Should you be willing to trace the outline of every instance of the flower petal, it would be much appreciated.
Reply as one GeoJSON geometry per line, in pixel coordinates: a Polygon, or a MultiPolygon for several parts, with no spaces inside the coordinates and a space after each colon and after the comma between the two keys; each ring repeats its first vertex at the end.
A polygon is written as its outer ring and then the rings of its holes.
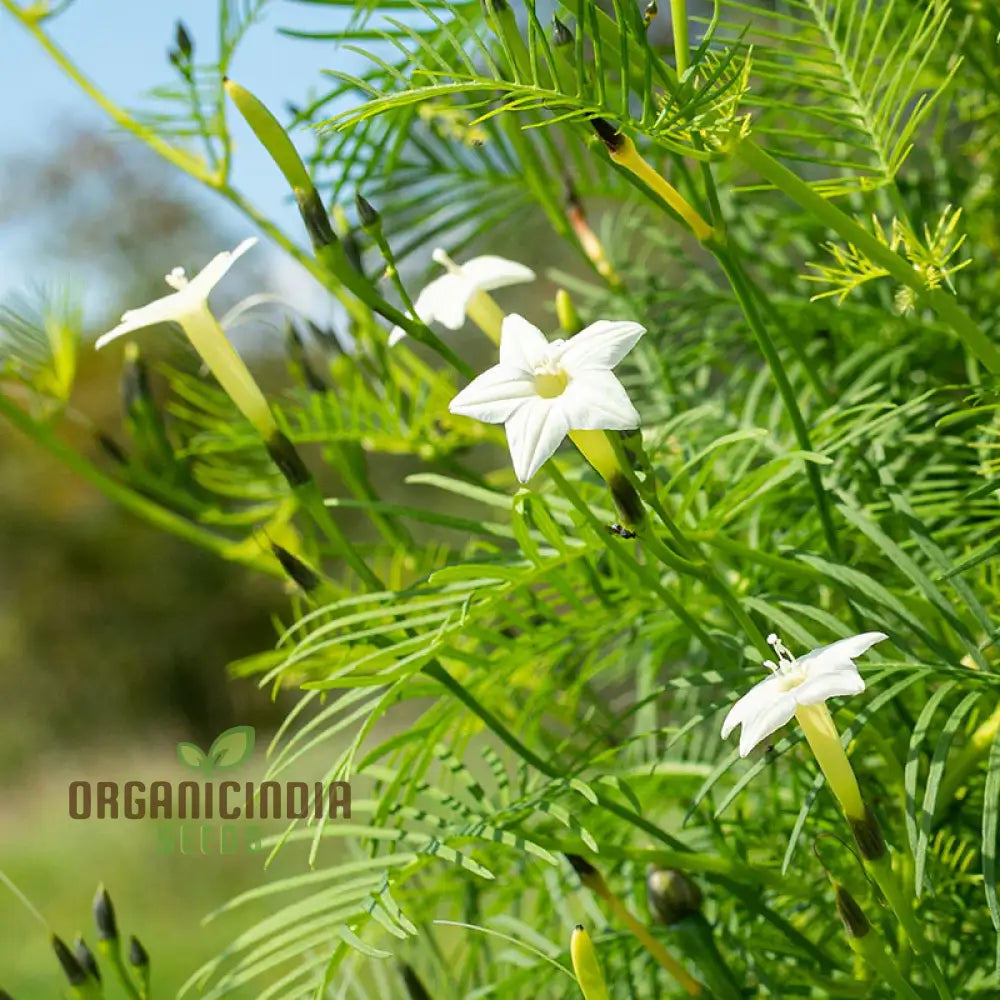
{"type": "Polygon", "coordinates": [[[816,649],[796,660],[797,665],[805,667],[810,676],[821,673],[846,667],[853,667],[852,660],[861,655],[877,643],[889,637],[883,632],[865,632],[816,649]]]}
{"type": "Polygon", "coordinates": [[[475,291],[475,287],[462,277],[451,274],[445,274],[431,281],[420,293],[414,305],[414,309],[421,320],[426,323],[437,321],[450,330],[459,330],[465,321],[467,303],[475,291]]]}
{"type": "Polygon", "coordinates": [[[743,724],[762,712],[781,692],[781,685],[778,677],[773,673],[755,685],[734,704],[724,720],[721,732],[721,738],[726,739],[737,725],[743,724]]]}
{"type": "Polygon", "coordinates": [[[554,404],[554,400],[535,397],[514,411],[505,424],[505,428],[515,473],[520,482],[524,483],[530,480],[546,460],[552,456],[566,435],[569,429],[562,409],[554,404]]]}
{"type": "Polygon", "coordinates": [[[576,430],[626,430],[640,426],[640,417],[622,385],[611,371],[592,369],[570,378],[566,390],[557,398],[566,415],[569,428],[576,430]]]}
{"type": "Polygon", "coordinates": [[[100,349],[119,337],[148,327],[165,323],[179,323],[181,318],[185,313],[185,300],[179,298],[180,294],[175,292],[154,301],[140,308],[126,311],[123,315],[120,323],[110,331],[100,336],[95,343],[95,349],[100,349]]]}
{"type": "Polygon", "coordinates": [[[225,251],[216,255],[188,284],[183,291],[189,296],[206,299],[213,288],[240,257],[257,243],[257,237],[251,237],[244,240],[232,251],[225,251]]]}
{"type": "Polygon", "coordinates": [[[634,346],[645,332],[645,328],[637,323],[629,321],[610,321],[602,320],[591,324],[579,333],[569,339],[561,355],[562,364],[570,375],[589,369],[610,369],[617,365],[634,346]]]}
{"type": "Polygon", "coordinates": [[[510,419],[513,414],[528,401],[537,398],[534,388],[533,380],[517,369],[512,369],[500,364],[481,374],[453,398],[449,406],[450,412],[480,420],[487,423],[502,423],[510,419]]]}
{"type": "Polygon", "coordinates": [[[406,331],[401,326],[394,326],[389,333],[388,342],[388,347],[393,347],[404,339],[407,335],[406,331]]]}
{"type": "Polygon", "coordinates": [[[743,723],[740,739],[739,752],[741,757],[745,757],[760,743],[790,721],[794,715],[797,702],[790,692],[781,692],[755,715],[743,723]]]}
{"type": "Polygon", "coordinates": [[[536,275],[530,268],[502,257],[493,255],[476,256],[460,265],[463,276],[475,285],[478,290],[487,291],[516,284],[529,282],[535,279],[536,275]]]}
{"type": "Polygon", "coordinates": [[[859,694],[865,690],[865,681],[854,667],[853,669],[841,669],[810,677],[792,692],[798,705],[806,706],[818,704],[832,697],[859,694]]]}
{"type": "Polygon", "coordinates": [[[517,314],[508,314],[502,321],[499,359],[501,364],[513,368],[517,368],[525,372],[530,372],[548,356],[550,345],[542,331],[517,314]]]}

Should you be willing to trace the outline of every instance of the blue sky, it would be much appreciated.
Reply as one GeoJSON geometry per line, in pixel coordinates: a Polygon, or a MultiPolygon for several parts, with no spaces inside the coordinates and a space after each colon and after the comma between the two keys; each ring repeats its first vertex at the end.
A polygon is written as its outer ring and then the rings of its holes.
{"type": "MultiPolygon", "coordinates": [[[[49,32],[76,64],[115,101],[128,107],[139,105],[149,88],[173,81],[165,53],[173,41],[175,20],[182,18],[205,57],[215,51],[217,0],[79,0],[49,25],[49,32]]],[[[115,126],[60,71],[35,41],[7,13],[0,11],[0,91],[5,96],[0,145],[0,157],[9,152],[42,149],[55,142],[54,129],[68,121],[110,130],[115,126]]],[[[277,27],[333,29],[344,21],[345,12],[321,4],[270,0],[262,19],[245,38],[230,73],[282,115],[286,99],[301,100],[314,88],[322,87],[322,68],[357,69],[358,57],[330,43],[290,39],[277,34],[277,27]]],[[[234,181],[250,200],[289,231],[298,233],[296,212],[286,199],[286,188],[272,163],[248,134],[233,128],[239,140],[234,166],[234,181]]],[[[17,260],[10,236],[0,230],[0,295],[29,281],[28,263],[17,260]]],[[[281,284],[300,285],[293,269],[280,265],[281,284]]]]}

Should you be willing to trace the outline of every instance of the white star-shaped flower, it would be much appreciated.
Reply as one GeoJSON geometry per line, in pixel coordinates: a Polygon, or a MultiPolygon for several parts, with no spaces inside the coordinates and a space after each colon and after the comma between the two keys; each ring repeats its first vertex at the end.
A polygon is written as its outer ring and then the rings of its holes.
{"type": "Polygon", "coordinates": [[[797,659],[793,658],[776,635],[769,635],[768,641],[778,656],[778,664],[764,660],[764,665],[773,672],[736,702],[724,720],[720,736],[725,740],[737,725],[742,725],[739,753],[744,758],[760,743],[791,720],[800,706],[817,705],[832,697],[862,693],[866,685],[853,660],[888,636],[878,631],[856,635],[816,649],[797,659]]]}
{"type": "Polygon", "coordinates": [[[503,320],[498,364],[477,377],[451,401],[449,411],[489,423],[504,423],[515,473],[521,482],[527,482],[554,452],[570,430],[628,430],[639,426],[641,418],[612,370],[634,346],[646,330],[638,323],[626,321],[597,321],[568,340],[548,341],[542,332],[519,315],[511,314],[503,320]]]}
{"type": "Polygon", "coordinates": [[[187,280],[183,268],[176,268],[164,279],[175,291],[140,308],[125,312],[120,323],[112,330],[97,339],[95,346],[98,350],[120,336],[157,324],[168,323],[179,325],[202,360],[224,390],[265,439],[270,439],[277,431],[273,416],[260,389],[208,306],[208,296],[238,258],[257,243],[254,237],[240,243],[234,250],[219,253],[194,278],[187,280]]]}
{"type": "Polygon", "coordinates": [[[184,326],[184,320],[190,316],[199,314],[206,306],[208,297],[213,288],[225,275],[237,259],[256,244],[256,238],[248,238],[240,243],[233,251],[225,251],[218,254],[193,279],[187,280],[183,268],[175,268],[164,279],[175,291],[140,308],[126,311],[120,323],[112,330],[97,339],[95,346],[98,350],[120,336],[160,323],[173,323],[184,326]]]}
{"type": "MultiPolygon", "coordinates": [[[[425,286],[414,302],[414,309],[419,319],[426,324],[437,322],[451,330],[459,330],[464,323],[470,306],[479,295],[503,287],[532,281],[537,276],[530,268],[499,256],[491,255],[477,256],[460,265],[454,263],[442,249],[433,251],[433,259],[449,271],[425,286]]],[[[389,346],[395,345],[407,335],[401,327],[395,326],[390,333],[389,346]]]]}

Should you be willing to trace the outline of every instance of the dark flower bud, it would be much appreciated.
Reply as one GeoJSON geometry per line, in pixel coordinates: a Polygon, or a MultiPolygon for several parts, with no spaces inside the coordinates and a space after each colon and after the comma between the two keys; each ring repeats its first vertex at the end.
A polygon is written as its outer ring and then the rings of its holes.
{"type": "Polygon", "coordinates": [[[54,935],[52,939],[52,945],[57,958],[70,985],[75,987],[84,984],[87,979],[87,975],[77,959],[66,945],[59,937],[54,935]]]}
{"type": "Polygon", "coordinates": [[[312,476],[294,445],[284,434],[279,431],[273,434],[266,444],[267,451],[289,484],[294,488],[304,485],[312,480],[312,476]]]}
{"type": "Polygon", "coordinates": [[[400,972],[406,988],[409,1000],[430,1000],[430,995],[419,978],[416,973],[410,965],[404,963],[400,967],[400,972]]]}
{"type": "Polygon", "coordinates": [[[870,861],[877,861],[885,855],[886,847],[879,823],[866,804],[864,817],[860,819],[848,817],[856,843],[863,859],[870,861]]]}
{"type": "Polygon", "coordinates": [[[572,854],[564,855],[581,879],[589,878],[597,874],[596,868],[580,855],[572,854]]]}
{"type": "Polygon", "coordinates": [[[574,38],[573,34],[565,24],[557,16],[553,15],[552,20],[552,42],[554,46],[560,47],[574,44],[574,38]]]}
{"type": "Polygon", "coordinates": [[[139,969],[143,969],[149,967],[149,956],[142,944],[135,936],[131,936],[130,940],[128,956],[130,964],[139,969]]]}
{"type": "Polygon", "coordinates": [[[272,542],[271,547],[273,553],[287,574],[304,592],[308,593],[318,588],[321,583],[321,579],[317,573],[305,563],[286,549],[272,542]]]}
{"type": "Polygon", "coordinates": [[[100,971],[95,958],[93,954],[82,938],[79,936],[74,940],[73,951],[74,955],[77,961],[86,974],[98,982],[101,981],[100,971]]]}
{"type": "Polygon", "coordinates": [[[175,34],[177,50],[185,59],[190,60],[193,53],[193,41],[183,22],[178,20],[176,24],[175,34]]]}
{"type": "Polygon", "coordinates": [[[591,125],[598,136],[612,154],[619,150],[623,144],[624,140],[619,131],[614,128],[611,124],[604,119],[598,116],[591,116],[590,121],[591,125]]]}
{"type": "Polygon", "coordinates": [[[381,221],[381,217],[377,210],[371,204],[360,192],[356,192],[355,197],[356,206],[359,220],[363,228],[367,230],[380,227],[381,221]]]}
{"type": "Polygon", "coordinates": [[[647,873],[646,884],[648,905],[651,913],[660,922],[667,925],[673,925],[685,918],[699,913],[703,896],[698,886],[677,869],[660,869],[652,866],[647,873]]]}
{"type": "Polygon", "coordinates": [[[847,889],[835,883],[835,895],[837,911],[849,937],[861,938],[867,935],[871,929],[869,921],[857,902],[847,889]]]}
{"type": "Polygon", "coordinates": [[[118,937],[118,931],[113,904],[105,888],[101,885],[98,889],[93,902],[93,915],[98,934],[100,940],[116,941],[118,937]]]}

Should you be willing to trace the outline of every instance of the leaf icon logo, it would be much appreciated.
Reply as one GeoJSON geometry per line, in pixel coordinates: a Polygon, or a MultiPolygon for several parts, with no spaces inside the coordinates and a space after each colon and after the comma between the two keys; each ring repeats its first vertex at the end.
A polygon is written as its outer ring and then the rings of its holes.
{"type": "Polygon", "coordinates": [[[215,739],[207,754],[196,745],[188,742],[179,743],[177,749],[179,762],[186,767],[204,772],[207,776],[217,769],[230,769],[239,766],[251,755],[255,741],[255,729],[251,726],[237,726],[226,730],[215,739]]]}

